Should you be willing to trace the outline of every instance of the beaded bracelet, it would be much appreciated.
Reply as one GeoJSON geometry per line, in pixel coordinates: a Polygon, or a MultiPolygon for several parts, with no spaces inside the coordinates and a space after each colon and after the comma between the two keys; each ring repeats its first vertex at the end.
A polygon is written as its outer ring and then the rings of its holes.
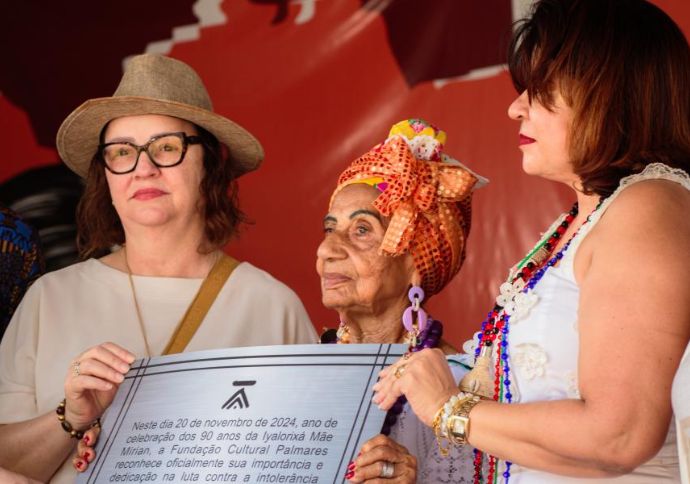
{"type": "MultiPolygon", "coordinates": [[[[74,429],[72,425],[65,419],[65,413],[66,399],[63,398],[56,409],[57,417],[61,424],[62,429],[70,435],[70,437],[78,440],[83,439],[84,431],[88,429],[82,430],[78,430],[74,429]]],[[[100,418],[98,418],[90,424],[89,428],[100,427],[100,418]]]]}
{"type": "Polygon", "coordinates": [[[432,422],[432,428],[434,432],[440,455],[445,458],[449,454],[450,446],[444,446],[442,441],[445,439],[445,435],[443,433],[441,422],[444,412],[444,406],[442,406],[437,412],[432,422]]]}

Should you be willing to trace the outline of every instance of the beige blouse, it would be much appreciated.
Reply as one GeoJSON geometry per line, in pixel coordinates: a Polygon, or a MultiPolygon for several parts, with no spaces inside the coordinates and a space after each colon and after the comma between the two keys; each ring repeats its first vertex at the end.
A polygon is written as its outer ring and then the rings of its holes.
{"type": "MultiPolygon", "coordinates": [[[[34,283],[17,309],[0,345],[0,424],[22,421],[53,411],[63,396],[64,379],[72,360],[89,347],[108,341],[115,342],[139,356],[145,356],[145,348],[133,301],[127,275],[93,258],[44,276],[34,283]]],[[[243,346],[315,343],[317,336],[302,303],[293,291],[264,271],[244,262],[237,267],[224,286],[185,351],[243,346]]],[[[133,276],[133,279],[149,343],[153,352],[159,355],[201,285],[202,279],[133,276]]],[[[53,484],[73,482],[75,473],[67,462],[52,479],[53,484]]]]}

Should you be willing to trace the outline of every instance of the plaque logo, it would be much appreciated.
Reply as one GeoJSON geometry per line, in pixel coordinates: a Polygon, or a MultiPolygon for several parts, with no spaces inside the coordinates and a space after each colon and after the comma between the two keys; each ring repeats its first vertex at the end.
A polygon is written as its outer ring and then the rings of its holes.
{"type": "Polygon", "coordinates": [[[238,390],[222,405],[221,409],[233,409],[237,408],[239,409],[248,408],[250,405],[244,388],[243,387],[248,386],[252,386],[257,382],[253,380],[247,381],[234,381],[232,386],[237,386],[242,387],[238,390]]]}

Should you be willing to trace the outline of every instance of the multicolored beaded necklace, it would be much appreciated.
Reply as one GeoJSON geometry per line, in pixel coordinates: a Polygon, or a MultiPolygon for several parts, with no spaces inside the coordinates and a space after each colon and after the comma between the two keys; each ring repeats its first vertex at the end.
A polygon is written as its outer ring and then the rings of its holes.
{"type": "MultiPolygon", "coordinates": [[[[439,346],[443,333],[443,326],[441,322],[429,317],[429,323],[425,329],[414,339],[417,343],[410,346],[408,351],[413,352],[417,352],[427,348],[434,348],[439,346]]],[[[396,402],[388,411],[385,418],[381,433],[385,435],[389,435],[392,427],[394,426],[407,401],[405,396],[400,396],[396,402]]],[[[346,325],[342,321],[336,334],[337,334],[335,341],[328,341],[332,343],[345,344],[349,344],[349,332],[346,325]]],[[[322,337],[322,342],[325,342],[322,337]]]]}
{"type": "MultiPolygon", "coordinates": [[[[482,323],[475,352],[475,368],[461,381],[461,389],[501,402],[512,403],[512,398],[508,349],[509,323],[511,315],[520,311],[520,305],[530,305],[536,302],[530,293],[548,270],[560,261],[576,235],[601,205],[602,200],[583,223],[557,253],[551,255],[554,249],[578,213],[578,203],[574,204],[570,211],[562,215],[552,233],[545,235],[529,253],[516,266],[509,276],[508,281],[501,286],[501,294],[497,299],[497,303],[482,323]],[[491,353],[493,349],[496,355],[493,374],[493,381],[491,381],[491,353]]],[[[474,449],[474,484],[481,484],[483,476],[483,452],[474,449]]],[[[486,483],[496,483],[498,479],[498,468],[499,460],[493,456],[489,456],[486,483]]],[[[505,469],[502,474],[505,484],[509,482],[511,462],[505,461],[505,469]]]]}

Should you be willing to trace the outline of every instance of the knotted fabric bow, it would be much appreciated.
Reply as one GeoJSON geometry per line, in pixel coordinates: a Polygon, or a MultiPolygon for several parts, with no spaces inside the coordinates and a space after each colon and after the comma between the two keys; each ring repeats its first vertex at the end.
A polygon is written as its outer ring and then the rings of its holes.
{"type": "Polygon", "coordinates": [[[384,216],[391,218],[380,248],[381,253],[396,256],[409,251],[422,278],[422,287],[427,294],[434,294],[441,290],[460,269],[465,256],[465,241],[470,229],[472,191],[478,181],[478,177],[458,162],[442,153],[443,145],[440,140],[445,141],[445,133],[425,123],[419,127],[420,120],[409,120],[395,125],[389,138],[353,162],[340,176],[338,186],[333,196],[346,186],[355,183],[368,183],[383,191],[374,202],[374,207],[384,216]],[[417,122],[417,128],[410,138],[408,134],[417,122]],[[423,159],[427,155],[431,160],[423,159]]]}

